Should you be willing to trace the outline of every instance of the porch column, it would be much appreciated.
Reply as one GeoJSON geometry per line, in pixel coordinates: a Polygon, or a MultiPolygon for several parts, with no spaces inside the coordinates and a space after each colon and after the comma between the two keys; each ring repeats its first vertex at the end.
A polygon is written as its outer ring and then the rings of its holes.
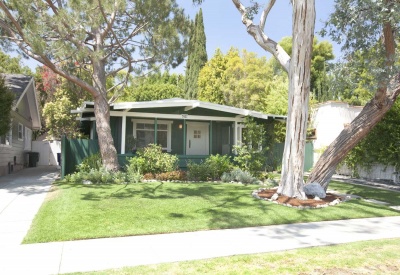
{"type": "Polygon", "coordinates": [[[234,146],[237,146],[238,144],[238,133],[237,131],[238,125],[237,121],[234,121],[234,133],[233,131],[234,135],[234,146]]]}
{"type": "Polygon", "coordinates": [[[186,121],[187,120],[183,119],[183,155],[186,155],[186,141],[187,137],[186,128],[186,121]]]}
{"type": "Polygon", "coordinates": [[[122,129],[121,133],[122,137],[121,138],[121,154],[125,154],[126,140],[126,115],[125,113],[122,117],[122,129]]]}
{"type": "Polygon", "coordinates": [[[213,154],[212,153],[212,131],[213,121],[210,121],[209,126],[209,155],[213,154]]]}
{"type": "Polygon", "coordinates": [[[158,126],[158,122],[157,118],[154,118],[154,144],[158,145],[157,140],[158,137],[157,136],[158,126]]]}

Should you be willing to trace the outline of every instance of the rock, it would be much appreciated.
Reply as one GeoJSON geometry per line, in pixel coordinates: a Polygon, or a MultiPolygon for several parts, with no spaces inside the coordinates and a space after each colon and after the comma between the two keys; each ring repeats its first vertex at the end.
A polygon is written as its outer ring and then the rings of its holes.
{"type": "Polygon", "coordinates": [[[275,193],[271,198],[272,201],[276,201],[277,200],[279,196],[278,193],[275,193]]]}
{"type": "Polygon", "coordinates": [[[321,198],[325,198],[326,196],[325,190],[317,183],[311,183],[304,186],[304,191],[306,195],[308,195],[321,198]]]}
{"type": "Polygon", "coordinates": [[[316,196],[315,195],[314,200],[316,200],[320,201],[322,199],[320,197],[316,196]]]}

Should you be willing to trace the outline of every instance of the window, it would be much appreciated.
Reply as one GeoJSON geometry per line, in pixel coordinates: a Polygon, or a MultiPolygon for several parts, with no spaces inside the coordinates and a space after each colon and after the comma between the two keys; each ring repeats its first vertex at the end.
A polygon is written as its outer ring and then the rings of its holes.
{"type": "Polygon", "coordinates": [[[18,125],[18,140],[23,140],[24,138],[24,127],[20,122],[18,125]]]}
{"type": "Polygon", "coordinates": [[[201,130],[194,130],[194,136],[195,140],[196,138],[200,139],[201,137],[201,130]]]}
{"type": "Polygon", "coordinates": [[[157,126],[157,141],[155,142],[155,126],[154,121],[148,120],[134,120],[134,135],[136,138],[136,147],[141,148],[145,147],[149,144],[154,144],[154,143],[161,145],[164,150],[171,151],[171,129],[170,125],[173,123],[170,121],[158,121],[157,126]]]}
{"type": "Polygon", "coordinates": [[[25,127],[24,131],[25,135],[24,148],[24,150],[30,151],[31,149],[32,134],[32,130],[26,127],[25,127]]]}

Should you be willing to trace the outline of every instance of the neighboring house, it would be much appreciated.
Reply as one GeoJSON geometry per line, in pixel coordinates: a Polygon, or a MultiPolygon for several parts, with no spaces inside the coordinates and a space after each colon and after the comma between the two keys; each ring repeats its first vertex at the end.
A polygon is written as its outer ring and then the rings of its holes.
{"type": "Polygon", "coordinates": [[[32,148],[32,132],[41,128],[40,118],[33,77],[24,75],[14,74],[1,74],[0,76],[5,78],[5,83],[15,95],[15,101],[14,101],[11,113],[12,117],[12,122],[9,133],[0,137],[0,175],[5,175],[21,169],[27,165],[27,152],[30,152],[32,148]]]}
{"type": "MultiPolygon", "coordinates": [[[[245,117],[252,117],[259,123],[265,123],[271,127],[267,129],[273,130],[273,120],[286,121],[286,116],[267,114],[254,111],[194,100],[188,100],[177,98],[163,100],[140,102],[125,102],[115,103],[110,106],[110,121],[114,142],[119,155],[131,155],[133,149],[144,147],[151,143],[156,143],[161,145],[164,151],[178,155],[182,165],[188,160],[200,160],[211,154],[231,154],[234,145],[240,144],[245,117]],[[135,145],[130,141],[135,140],[135,145]]],[[[80,114],[80,120],[85,123],[89,129],[91,139],[97,139],[95,127],[94,102],[84,102],[82,106],[72,112],[80,114]]]]}
{"type": "Polygon", "coordinates": [[[351,106],[347,103],[343,102],[331,101],[319,104],[312,110],[311,117],[311,126],[309,127],[314,129],[313,137],[314,136],[313,144],[314,146],[314,165],[320,156],[327,146],[331,144],[334,140],[340,133],[361,111],[363,107],[357,106],[351,106]]]}
{"type": "MultiPolygon", "coordinates": [[[[314,128],[314,138],[313,142],[314,148],[314,165],[323,152],[336,138],[340,133],[361,111],[363,107],[361,106],[351,106],[347,103],[333,101],[329,101],[318,105],[312,111],[310,128],[314,128]]],[[[369,170],[358,168],[358,173],[360,177],[368,179],[385,179],[398,181],[397,174],[395,171],[394,167],[378,164],[374,164],[369,170]]],[[[352,176],[352,171],[346,167],[338,167],[336,172],[343,175],[352,176]]]]}

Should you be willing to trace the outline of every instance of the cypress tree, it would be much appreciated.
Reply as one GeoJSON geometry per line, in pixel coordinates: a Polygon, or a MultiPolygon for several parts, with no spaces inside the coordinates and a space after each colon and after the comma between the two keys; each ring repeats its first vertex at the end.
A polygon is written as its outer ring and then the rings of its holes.
{"type": "Polygon", "coordinates": [[[200,70],[204,66],[207,61],[206,42],[206,37],[204,29],[203,17],[202,12],[202,8],[195,16],[195,22],[192,29],[192,32],[189,43],[189,52],[186,67],[185,89],[186,97],[189,99],[193,99],[197,98],[198,84],[198,78],[200,70]]]}

